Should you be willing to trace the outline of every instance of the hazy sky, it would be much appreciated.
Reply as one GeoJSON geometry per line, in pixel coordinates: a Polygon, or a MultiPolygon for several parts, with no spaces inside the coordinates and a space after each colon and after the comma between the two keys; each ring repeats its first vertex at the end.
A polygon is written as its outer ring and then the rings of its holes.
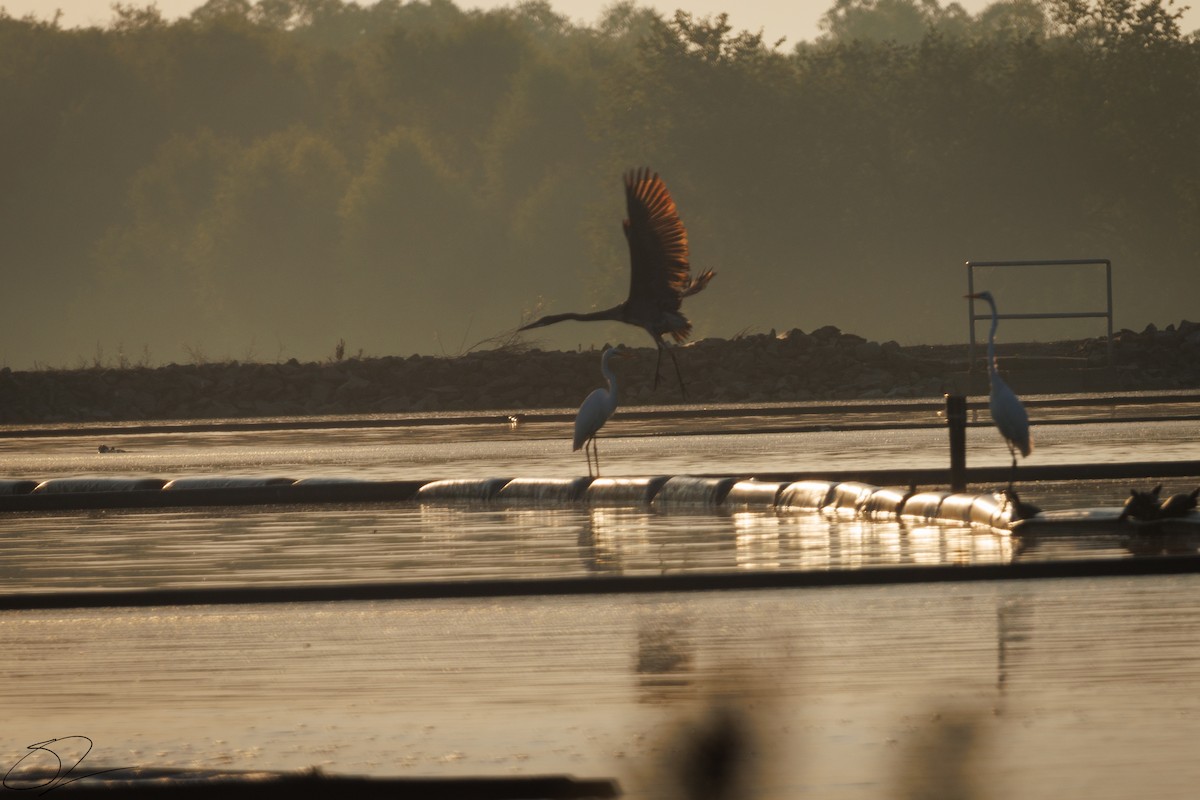
{"type": "MultiPolygon", "coordinates": [[[[671,14],[680,7],[699,16],[728,12],[735,29],[763,30],[766,40],[771,43],[785,35],[789,43],[813,39],[819,34],[818,23],[820,16],[833,5],[834,0],[679,0],[661,0],[654,2],[639,0],[638,5],[654,7],[664,14],[671,14]]],[[[0,0],[0,6],[16,17],[31,13],[41,18],[51,17],[57,8],[63,11],[63,25],[107,24],[110,20],[112,0],[0,0]]],[[[576,21],[591,24],[599,19],[603,9],[612,4],[613,0],[550,0],[556,11],[576,21]]],[[[156,0],[155,4],[167,18],[186,15],[202,4],[203,0],[156,0]]],[[[459,7],[487,9],[515,5],[515,0],[454,0],[459,7]]],[[[150,4],[150,0],[121,0],[131,5],[142,6],[150,4]]],[[[986,0],[968,0],[965,7],[986,5],[986,0]]],[[[374,0],[357,0],[362,5],[372,5],[374,0]]]]}
{"type": "MultiPolygon", "coordinates": [[[[768,44],[786,35],[789,44],[804,40],[813,40],[819,33],[818,22],[823,13],[833,5],[833,0],[697,0],[639,0],[639,5],[654,7],[666,16],[681,8],[700,16],[728,12],[734,29],[762,30],[768,44]]],[[[112,0],[0,0],[0,4],[10,15],[21,16],[31,13],[40,18],[50,18],[58,8],[63,12],[64,26],[103,25],[110,21],[112,0]]],[[[590,24],[598,20],[612,0],[550,0],[556,11],[576,21],[590,24]]],[[[203,3],[202,0],[157,0],[154,4],[168,17],[184,16],[203,3]]],[[[455,0],[461,8],[491,8],[515,5],[512,0],[455,0]]],[[[958,0],[968,12],[975,13],[989,4],[990,0],[958,0]]],[[[1188,30],[1200,23],[1200,11],[1191,11],[1187,20],[1197,24],[1183,26],[1188,30]]],[[[151,4],[150,0],[122,0],[130,5],[143,6],[151,4]]],[[[372,0],[359,0],[360,4],[370,5],[372,0]]],[[[943,0],[943,6],[951,0],[943,0]]]]}
{"type": "MultiPolygon", "coordinates": [[[[694,0],[638,0],[638,5],[654,7],[666,16],[681,8],[700,16],[728,12],[734,29],[762,30],[766,42],[773,43],[781,37],[787,37],[788,44],[816,38],[820,32],[818,25],[820,18],[833,4],[833,0],[694,0]]],[[[110,21],[112,0],[0,0],[0,4],[10,15],[21,16],[31,13],[41,18],[48,18],[59,8],[63,13],[63,25],[68,26],[106,24],[110,21]]],[[[560,13],[575,21],[589,24],[598,20],[602,12],[614,0],[551,0],[551,5],[560,13]]],[[[168,17],[184,16],[203,4],[202,0],[124,0],[127,4],[136,6],[155,5],[168,17]]],[[[454,0],[462,8],[493,8],[515,5],[514,0],[454,0]]],[[[1193,7],[1183,17],[1182,29],[1186,32],[1200,28],[1200,3],[1192,2],[1193,7]]],[[[970,14],[976,13],[995,0],[957,0],[970,14]]],[[[364,5],[371,5],[373,0],[357,0],[364,5]]],[[[939,0],[941,5],[947,5],[953,0],[939,0]]],[[[1184,4],[1177,0],[1175,9],[1184,4]]]]}

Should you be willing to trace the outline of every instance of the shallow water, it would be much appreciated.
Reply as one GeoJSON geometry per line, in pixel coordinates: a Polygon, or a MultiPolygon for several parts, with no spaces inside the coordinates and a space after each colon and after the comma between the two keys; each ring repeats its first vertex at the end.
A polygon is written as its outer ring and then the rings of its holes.
{"type": "MultiPolygon", "coordinates": [[[[82,474],[120,474],[171,477],[199,474],[228,474],[353,477],[379,480],[504,477],[558,477],[587,473],[581,453],[571,452],[571,411],[549,422],[534,416],[513,428],[500,414],[493,421],[465,424],[183,432],[179,431],[108,434],[102,426],[84,435],[0,438],[0,460],[6,477],[35,479],[82,474]],[[100,444],[122,448],[122,453],[98,454],[100,444]]],[[[935,405],[918,411],[762,417],[772,424],[762,432],[746,433],[746,427],[763,428],[743,407],[736,416],[677,416],[678,411],[647,419],[622,419],[619,411],[599,438],[603,474],[629,476],[715,473],[750,476],[761,473],[857,469],[941,468],[949,462],[948,436],[935,405]]],[[[1119,408],[1139,422],[1111,421],[1120,414],[1111,407],[1084,405],[1045,410],[1048,424],[1034,425],[1034,464],[1113,463],[1142,460],[1200,460],[1200,403],[1142,407],[1132,403],[1119,408]],[[1167,414],[1162,420],[1145,419],[1150,412],[1167,414]]],[[[1008,466],[1010,453],[993,428],[980,424],[967,429],[968,466],[1008,466]]],[[[973,415],[984,423],[987,411],[973,415]]]]}
{"type": "MultiPolygon", "coordinates": [[[[845,519],[832,515],[767,511],[656,513],[647,509],[501,508],[405,505],[376,507],[234,508],[195,510],[106,511],[11,515],[0,543],[0,586],[10,593],[86,589],[126,589],[514,578],[579,577],[601,574],[645,574],[758,569],[842,569],[899,564],[1002,563],[1014,558],[1011,537],[968,527],[845,519]]],[[[1107,539],[1105,553],[1129,555],[1107,539]]],[[[1071,552],[1077,558],[1087,547],[1076,539],[1071,552]]]]}
{"type": "MultiPolygon", "coordinates": [[[[1200,730],[1198,578],[1192,576],[623,596],[16,612],[0,613],[1,756],[55,736],[87,735],[96,742],[90,765],[284,770],[319,766],[336,774],[411,775],[567,773],[617,777],[632,797],[668,797],[678,729],[726,697],[756,737],[751,773],[762,797],[874,798],[912,794],[930,781],[961,780],[965,797],[1191,798],[1199,773],[1190,752],[1200,730]]],[[[791,512],[391,505],[225,508],[6,514],[0,544],[0,590],[9,593],[76,589],[266,585],[776,569],[832,570],[895,564],[993,563],[1027,559],[1135,557],[1116,537],[1075,536],[1032,541],[959,526],[914,526],[791,512]]],[[[60,436],[0,440],[4,477],[48,477],[91,473],[144,475],[237,474],[414,479],[576,475],[584,466],[565,441],[569,420],[500,425],[60,436]],[[127,453],[98,455],[98,443],[121,446],[127,453]]],[[[606,475],[726,473],[945,465],[946,437],[943,428],[723,433],[720,420],[691,423],[677,436],[649,420],[617,424],[600,446],[606,475]]],[[[1036,428],[1034,463],[1200,459],[1195,421],[1168,419],[1152,422],[1089,422],[1036,428]]],[[[1023,497],[1047,508],[1118,504],[1129,489],[1122,481],[1023,484],[1023,497]]],[[[1007,464],[1008,453],[990,429],[968,430],[969,464],[1007,464]]]]}
{"type": "Polygon", "coordinates": [[[756,743],[748,766],[764,797],[873,798],[900,794],[896,785],[953,779],[959,771],[978,797],[1068,798],[1191,797],[1200,771],[1192,755],[1200,724],[1200,578],[1184,577],[696,594],[678,599],[662,596],[375,603],[0,614],[3,725],[0,752],[14,753],[51,735],[87,735],[96,742],[91,766],[172,766],[209,769],[297,769],[314,765],[341,774],[426,775],[567,773],[617,777],[631,797],[667,797],[678,734],[718,703],[729,704],[756,743]]]}

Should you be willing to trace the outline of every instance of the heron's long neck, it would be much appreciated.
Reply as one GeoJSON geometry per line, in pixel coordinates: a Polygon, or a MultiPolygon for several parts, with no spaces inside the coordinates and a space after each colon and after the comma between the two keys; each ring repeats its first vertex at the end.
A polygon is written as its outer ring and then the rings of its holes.
{"type": "Polygon", "coordinates": [[[585,313],[569,312],[545,316],[539,321],[543,326],[567,320],[584,321],[607,320],[619,320],[622,307],[619,305],[611,308],[599,311],[585,313]]]}

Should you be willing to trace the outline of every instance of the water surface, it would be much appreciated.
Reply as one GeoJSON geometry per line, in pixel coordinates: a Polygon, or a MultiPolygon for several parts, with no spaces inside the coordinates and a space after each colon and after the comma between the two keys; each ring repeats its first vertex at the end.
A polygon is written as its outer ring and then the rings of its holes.
{"type": "Polygon", "coordinates": [[[1200,578],[1186,577],[711,593],[675,598],[662,596],[324,604],[282,606],[36,612],[0,615],[3,725],[0,752],[14,753],[51,735],[83,734],[94,738],[94,764],[244,769],[298,769],[314,765],[343,774],[428,775],[568,773],[617,777],[631,797],[665,797],[681,726],[698,724],[713,703],[730,703],[756,738],[753,774],[765,797],[875,798],[900,794],[896,784],[951,779],[960,772],[978,797],[1067,798],[1191,798],[1200,772],[1192,753],[1200,728],[1200,578]]]}
{"type": "MultiPolygon", "coordinates": [[[[93,765],[286,770],[319,766],[333,773],[383,776],[570,773],[587,777],[614,776],[636,799],[669,797],[681,729],[696,728],[715,704],[730,704],[756,741],[751,771],[760,797],[874,798],[917,794],[931,783],[960,780],[960,796],[1008,798],[1191,798],[1200,772],[1190,751],[1200,732],[1200,578],[1190,576],[621,596],[0,612],[0,700],[5,710],[0,749],[14,764],[29,744],[57,736],[88,735],[96,742],[93,765]]],[[[783,569],[835,570],[903,564],[996,563],[1027,559],[1136,557],[1128,542],[1100,534],[1028,540],[964,526],[904,524],[799,512],[557,508],[382,503],[326,506],[6,513],[0,545],[0,590],[13,593],[81,589],[265,585],[783,569]]],[[[232,474],[393,479],[572,476],[584,471],[565,420],[262,431],[153,431],[0,438],[3,477],[232,474]],[[122,447],[126,453],[98,455],[98,443],[122,447]]],[[[600,448],[605,475],[725,474],[946,465],[946,430],[907,425],[936,411],[859,415],[860,429],[826,429],[812,417],[614,421],[600,448]]],[[[1178,409],[1158,420],[1120,421],[1092,408],[1052,412],[1072,424],[1035,426],[1034,464],[1200,459],[1196,422],[1178,409]]],[[[1115,505],[1129,490],[1118,480],[1024,483],[1022,496],[1047,508],[1115,505]]],[[[1007,464],[1008,453],[993,430],[968,429],[969,465],[1007,464]]]]}

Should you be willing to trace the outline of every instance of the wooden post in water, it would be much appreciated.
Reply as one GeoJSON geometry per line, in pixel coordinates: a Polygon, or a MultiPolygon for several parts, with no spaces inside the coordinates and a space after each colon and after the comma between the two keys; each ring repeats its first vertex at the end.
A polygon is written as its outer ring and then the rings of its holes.
{"type": "Polygon", "coordinates": [[[965,491],[966,483],[965,434],[966,426],[966,396],[945,394],[946,416],[949,430],[950,446],[950,490],[957,493],[965,491]]]}

